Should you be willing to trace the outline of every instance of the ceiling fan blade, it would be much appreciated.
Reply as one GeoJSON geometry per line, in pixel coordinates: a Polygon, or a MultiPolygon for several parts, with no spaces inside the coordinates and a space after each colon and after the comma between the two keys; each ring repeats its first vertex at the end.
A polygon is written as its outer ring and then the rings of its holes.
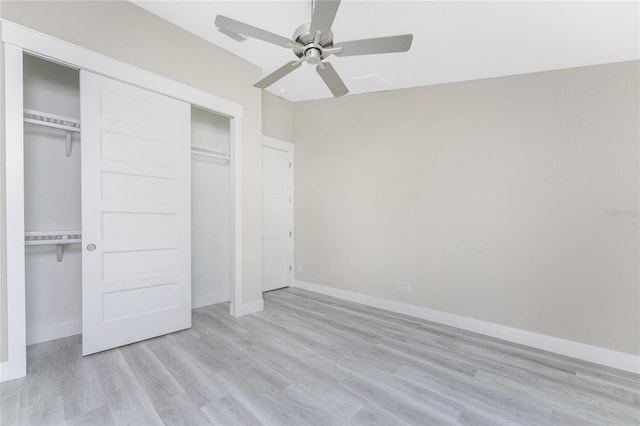
{"type": "Polygon", "coordinates": [[[316,70],[326,85],[335,97],[339,97],[347,94],[349,91],[340,77],[335,70],[331,64],[327,62],[323,62],[316,67],[316,70]]]}
{"type": "Polygon", "coordinates": [[[334,45],[334,49],[338,48],[342,48],[342,53],[334,53],[338,56],[351,56],[400,52],[405,52],[409,50],[411,46],[413,38],[412,34],[401,35],[377,38],[364,39],[342,42],[334,45]]]}
{"type": "Polygon", "coordinates": [[[289,39],[270,32],[235,20],[221,15],[216,15],[215,24],[221,32],[229,35],[228,33],[236,34],[257,39],[283,47],[288,47],[291,43],[295,44],[295,42],[289,39]]]}
{"type": "Polygon", "coordinates": [[[291,61],[267,76],[258,82],[254,84],[254,88],[255,87],[263,89],[269,86],[282,78],[301,66],[302,62],[300,61],[291,61]]]}
{"type": "Polygon", "coordinates": [[[334,20],[341,0],[314,0],[314,7],[310,29],[310,34],[315,35],[318,30],[324,35],[327,35],[331,29],[334,20]]]}
{"type": "Polygon", "coordinates": [[[219,27],[218,26],[218,31],[239,42],[243,42],[247,40],[247,37],[244,36],[238,33],[219,27]]]}

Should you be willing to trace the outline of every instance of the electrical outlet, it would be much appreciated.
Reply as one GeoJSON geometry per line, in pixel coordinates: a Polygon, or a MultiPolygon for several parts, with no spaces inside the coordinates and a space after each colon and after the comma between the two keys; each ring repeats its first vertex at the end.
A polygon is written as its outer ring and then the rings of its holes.
{"type": "Polygon", "coordinates": [[[397,281],[396,285],[396,289],[402,292],[404,292],[406,293],[411,291],[411,285],[409,282],[401,281],[397,281]]]}

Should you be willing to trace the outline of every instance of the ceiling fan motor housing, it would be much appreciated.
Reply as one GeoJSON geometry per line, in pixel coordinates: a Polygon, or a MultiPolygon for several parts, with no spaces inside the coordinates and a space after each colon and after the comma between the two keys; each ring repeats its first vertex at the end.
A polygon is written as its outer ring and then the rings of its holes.
{"type": "Polygon", "coordinates": [[[320,39],[317,44],[314,43],[315,35],[310,33],[310,27],[311,23],[307,23],[300,26],[294,33],[292,39],[305,47],[303,48],[294,48],[293,50],[297,57],[300,58],[305,57],[307,63],[314,65],[319,63],[329,55],[324,53],[322,49],[327,49],[333,47],[333,34],[330,30],[327,34],[322,34],[320,39]]]}

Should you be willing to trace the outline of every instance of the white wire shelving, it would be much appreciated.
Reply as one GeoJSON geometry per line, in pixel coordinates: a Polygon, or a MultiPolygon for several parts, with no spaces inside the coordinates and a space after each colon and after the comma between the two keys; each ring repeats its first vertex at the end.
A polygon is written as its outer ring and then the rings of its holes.
{"type": "Polygon", "coordinates": [[[230,161],[230,155],[224,152],[204,147],[197,145],[192,145],[191,150],[192,154],[200,155],[220,159],[226,161],[230,161]]]}
{"type": "Polygon", "coordinates": [[[54,128],[65,132],[66,140],[65,149],[65,153],[68,158],[71,154],[72,133],[80,133],[80,121],[76,119],[48,113],[31,109],[24,109],[24,122],[37,125],[54,128]]]}
{"type": "Polygon", "coordinates": [[[25,245],[56,245],[56,254],[58,263],[62,261],[64,253],[64,244],[81,243],[82,241],[81,231],[31,231],[29,232],[25,232],[25,245]]]}

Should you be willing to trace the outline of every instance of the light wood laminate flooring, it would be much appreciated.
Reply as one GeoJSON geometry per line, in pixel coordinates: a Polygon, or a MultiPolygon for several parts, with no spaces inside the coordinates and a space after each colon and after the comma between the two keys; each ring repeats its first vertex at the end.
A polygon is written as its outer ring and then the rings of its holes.
{"type": "Polygon", "coordinates": [[[193,328],[82,358],[80,335],[28,347],[28,377],[0,384],[1,425],[28,424],[153,425],[157,424],[276,425],[540,425],[640,425],[640,376],[580,361],[409,317],[293,288],[265,293],[265,311],[235,319],[229,316],[227,303],[193,310],[193,328]]]}

